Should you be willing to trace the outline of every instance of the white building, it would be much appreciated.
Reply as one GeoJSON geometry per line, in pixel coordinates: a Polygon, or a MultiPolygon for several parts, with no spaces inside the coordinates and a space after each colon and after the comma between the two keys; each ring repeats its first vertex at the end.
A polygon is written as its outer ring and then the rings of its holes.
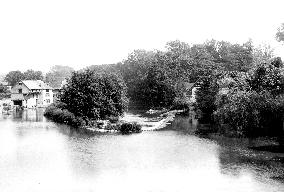
{"type": "Polygon", "coordinates": [[[21,81],[11,88],[11,101],[12,99],[14,105],[17,105],[29,108],[36,107],[45,107],[53,103],[53,88],[48,85],[42,81],[40,80],[23,80],[25,81],[21,81]]]}

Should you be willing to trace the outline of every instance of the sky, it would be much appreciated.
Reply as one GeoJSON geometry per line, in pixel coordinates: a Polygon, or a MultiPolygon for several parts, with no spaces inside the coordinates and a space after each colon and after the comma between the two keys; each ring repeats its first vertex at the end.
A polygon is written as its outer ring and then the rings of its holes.
{"type": "Polygon", "coordinates": [[[229,41],[233,43],[243,43],[250,39],[256,44],[270,44],[275,50],[275,55],[284,57],[284,45],[275,40],[275,35],[280,24],[284,22],[284,0],[278,0],[176,0],[170,1],[162,0],[49,0],[0,0],[0,73],[6,73],[12,70],[19,70],[23,71],[29,69],[39,70],[46,72],[54,65],[68,65],[77,70],[90,65],[116,63],[127,58],[128,54],[136,49],[162,49],[169,40],[180,40],[189,43],[200,43],[212,39],[229,41]]]}

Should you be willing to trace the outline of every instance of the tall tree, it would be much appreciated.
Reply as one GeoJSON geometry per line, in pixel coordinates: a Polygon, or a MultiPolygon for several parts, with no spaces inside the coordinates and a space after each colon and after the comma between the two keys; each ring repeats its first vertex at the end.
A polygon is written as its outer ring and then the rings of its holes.
{"type": "Polygon", "coordinates": [[[229,71],[248,71],[251,67],[252,62],[253,64],[253,48],[251,40],[241,45],[239,44],[233,44],[229,42],[224,41],[220,41],[212,40],[205,43],[205,46],[207,50],[213,57],[214,62],[222,66],[224,70],[229,71]]]}
{"type": "Polygon", "coordinates": [[[43,80],[43,75],[41,71],[35,71],[31,69],[28,70],[23,73],[23,75],[25,80],[43,80]]]}
{"type": "Polygon", "coordinates": [[[149,69],[146,78],[141,84],[140,87],[136,91],[137,98],[139,103],[148,108],[148,107],[152,108],[152,107],[156,108],[163,107],[170,107],[173,103],[175,97],[175,93],[174,86],[170,83],[169,82],[166,73],[166,71],[162,68],[158,66],[154,66],[149,69]]]}
{"type": "Polygon", "coordinates": [[[20,81],[24,79],[24,76],[22,72],[18,70],[16,71],[10,71],[5,77],[5,81],[7,81],[9,85],[13,86],[20,81]]]}
{"type": "Polygon", "coordinates": [[[72,67],[66,66],[56,65],[51,68],[51,69],[46,75],[46,82],[50,84],[53,88],[56,88],[61,86],[62,82],[63,81],[67,78],[69,78],[74,70],[72,67]]]}
{"type": "Polygon", "coordinates": [[[134,50],[133,52],[129,54],[127,59],[123,61],[122,65],[119,65],[119,69],[123,77],[128,88],[128,93],[131,98],[134,98],[137,90],[143,81],[146,77],[149,69],[152,64],[155,53],[151,51],[139,50],[134,50]]]}
{"type": "Polygon", "coordinates": [[[66,103],[66,108],[76,116],[83,117],[87,117],[91,119],[104,119],[111,116],[118,116],[122,115],[126,108],[128,100],[126,96],[126,87],[124,81],[120,77],[115,74],[93,71],[88,69],[78,72],[74,72],[68,82],[64,89],[63,93],[61,97],[61,102],[66,103]]]}
{"type": "Polygon", "coordinates": [[[200,85],[196,93],[196,98],[195,109],[199,114],[200,115],[199,120],[204,123],[208,123],[212,121],[212,117],[214,110],[216,110],[215,102],[216,96],[219,90],[216,77],[213,75],[209,75],[200,79],[200,85]]]}

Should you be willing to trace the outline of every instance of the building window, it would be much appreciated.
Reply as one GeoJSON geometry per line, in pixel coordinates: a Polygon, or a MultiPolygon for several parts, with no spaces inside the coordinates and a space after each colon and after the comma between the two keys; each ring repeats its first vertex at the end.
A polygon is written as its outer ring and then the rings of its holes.
{"type": "Polygon", "coordinates": [[[17,90],[20,92],[18,93],[22,93],[22,89],[17,90]]]}
{"type": "Polygon", "coordinates": [[[50,103],[50,99],[46,99],[46,103],[50,103]]]}
{"type": "Polygon", "coordinates": [[[46,89],[46,92],[49,92],[49,89],[46,89]]]}

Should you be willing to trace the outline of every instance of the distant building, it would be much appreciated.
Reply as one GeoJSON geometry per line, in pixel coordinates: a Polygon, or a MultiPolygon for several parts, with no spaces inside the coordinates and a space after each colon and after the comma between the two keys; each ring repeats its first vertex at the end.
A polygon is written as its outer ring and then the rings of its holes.
{"type": "Polygon", "coordinates": [[[53,103],[53,88],[48,85],[42,81],[40,80],[25,80],[17,83],[16,85],[12,87],[11,92],[11,101],[12,99],[14,105],[17,105],[29,108],[36,107],[45,107],[53,103]]]}

